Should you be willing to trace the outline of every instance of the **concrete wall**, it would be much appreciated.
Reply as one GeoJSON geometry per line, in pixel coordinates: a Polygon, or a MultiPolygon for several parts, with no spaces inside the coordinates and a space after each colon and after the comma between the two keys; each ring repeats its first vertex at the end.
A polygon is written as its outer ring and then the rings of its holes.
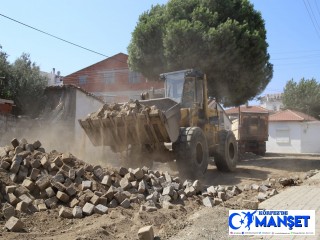
{"type": "Polygon", "coordinates": [[[316,121],[314,122],[269,122],[269,140],[267,143],[267,152],[284,153],[320,153],[320,144],[319,140],[320,126],[320,121],[316,121]]]}
{"type": "Polygon", "coordinates": [[[236,119],[232,121],[231,129],[235,136],[236,140],[239,140],[239,119],[236,119]]]}
{"type": "Polygon", "coordinates": [[[95,112],[105,104],[93,97],[79,90],[78,90],[76,94],[76,102],[75,125],[75,132],[74,136],[75,146],[73,150],[74,154],[81,159],[85,159],[86,162],[93,164],[99,164],[102,166],[108,166],[107,165],[119,166],[119,158],[118,154],[114,154],[109,147],[103,146],[94,146],[81,127],[77,119],[82,119],[86,117],[89,113],[95,112]]]}
{"type": "Polygon", "coordinates": [[[78,90],[76,93],[76,103],[75,122],[75,139],[81,139],[84,134],[84,132],[78,122],[78,119],[80,119],[84,118],[89,114],[96,111],[103,106],[103,103],[92,97],[87,95],[83,92],[78,90]]]}
{"type": "Polygon", "coordinates": [[[266,144],[267,152],[282,153],[301,153],[301,126],[299,122],[269,122],[269,138],[266,144]]]}
{"type": "Polygon", "coordinates": [[[316,121],[314,122],[307,122],[301,123],[301,153],[320,153],[320,143],[319,139],[320,127],[320,121],[316,121]]]}
{"type": "Polygon", "coordinates": [[[95,147],[87,136],[84,131],[79,124],[78,119],[83,119],[89,114],[96,111],[102,107],[103,103],[91,96],[77,89],[76,94],[76,108],[74,122],[75,120],[74,137],[74,145],[72,151],[76,156],[92,164],[99,164],[105,166],[104,164],[110,163],[111,153],[106,151],[106,148],[102,147],[95,147]]]}

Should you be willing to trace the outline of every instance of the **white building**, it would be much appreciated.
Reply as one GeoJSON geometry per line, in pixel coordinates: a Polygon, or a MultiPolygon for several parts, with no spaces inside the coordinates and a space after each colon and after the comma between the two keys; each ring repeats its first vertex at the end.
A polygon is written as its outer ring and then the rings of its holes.
{"type": "Polygon", "coordinates": [[[282,153],[320,153],[319,133],[320,131],[320,121],[311,116],[300,112],[289,110],[285,110],[274,114],[269,116],[269,139],[266,144],[267,152],[282,153]]]}
{"type": "Polygon", "coordinates": [[[55,68],[53,68],[52,72],[48,73],[49,72],[41,72],[42,75],[47,77],[48,78],[48,82],[47,86],[61,86],[63,83],[63,78],[60,74],[60,71],[55,72],[55,68]]]}
{"type": "Polygon", "coordinates": [[[278,93],[274,94],[267,94],[264,96],[260,98],[260,106],[271,111],[275,112],[280,111],[283,107],[282,96],[283,98],[283,93],[278,93]]]}
{"type": "MultiPolygon", "coordinates": [[[[43,146],[53,148],[61,152],[69,151],[80,158],[85,156],[89,156],[93,157],[95,152],[97,153],[102,152],[93,146],[78,122],[79,119],[83,119],[90,113],[95,112],[104,105],[104,101],[80,88],[73,85],[64,85],[60,86],[50,86],[45,89],[45,93],[47,97],[45,109],[39,118],[40,130],[40,136],[33,136],[32,139],[42,139],[43,146]]],[[[39,131],[32,131],[33,135],[38,134],[39,131]]]]}

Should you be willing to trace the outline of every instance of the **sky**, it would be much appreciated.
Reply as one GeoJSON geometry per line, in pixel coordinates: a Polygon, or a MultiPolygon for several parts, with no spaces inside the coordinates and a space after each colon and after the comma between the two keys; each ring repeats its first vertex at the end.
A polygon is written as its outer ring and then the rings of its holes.
{"type": "MultiPolygon", "coordinates": [[[[65,76],[104,59],[120,52],[127,53],[127,47],[130,41],[132,33],[138,21],[139,15],[148,10],[154,4],[165,4],[168,0],[120,0],[114,1],[98,0],[92,1],[76,0],[57,0],[53,1],[33,0],[26,1],[16,0],[1,1],[0,16],[0,43],[2,50],[9,55],[9,61],[12,62],[23,53],[28,53],[33,61],[44,71],[49,72],[54,68],[65,76]],[[1,14],[76,44],[105,55],[103,56],[87,51],[26,27],[6,18],[1,14]]],[[[268,52],[270,56],[270,61],[274,66],[273,78],[262,95],[282,92],[287,81],[292,79],[297,82],[303,77],[307,79],[314,78],[319,82],[320,78],[320,1],[316,0],[250,0],[256,10],[261,12],[267,31],[268,52]]]]}

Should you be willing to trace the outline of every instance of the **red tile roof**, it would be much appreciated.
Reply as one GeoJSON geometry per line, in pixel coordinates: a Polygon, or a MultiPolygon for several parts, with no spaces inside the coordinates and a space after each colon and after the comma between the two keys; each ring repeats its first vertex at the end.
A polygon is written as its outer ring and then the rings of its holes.
{"type": "Polygon", "coordinates": [[[280,112],[278,112],[269,116],[269,121],[275,122],[280,121],[296,121],[300,122],[305,121],[318,121],[317,119],[311,116],[304,113],[288,109],[280,112]]]}
{"type": "MultiPolygon", "coordinates": [[[[243,112],[252,112],[263,113],[267,113],[270,112],[266,109],[262,107],[258,106],[240,106],[240,111],[243,112]]],[[[224,111],[229,115],[232,115],[240,113],[239,112],[239,111],[238,107],[233,107],[235,108],[231,108],[224,111]]]]}

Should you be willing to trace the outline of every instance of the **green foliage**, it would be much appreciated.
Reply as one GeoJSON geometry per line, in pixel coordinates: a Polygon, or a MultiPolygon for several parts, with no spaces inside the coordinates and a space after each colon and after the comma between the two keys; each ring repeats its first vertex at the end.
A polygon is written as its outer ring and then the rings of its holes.
{"type": "Polygon", "coordinates": [[[163,72],[180,70],[188,68],[197,68],[206,73],[209,81],[209,94],[219,99],[224,98],[227,105],[239,105],[261,93],[270,81],[273,73],[273,66],[269,62],[269,55],[267,51],[266,32],[263,20],[260,13],[254,10],[253,5],[246,0],[171,0],[165,5],[157,5],[141,15],[138,23],[132,35],[131,43],[128,47],[129,57],[129,65],[133,70],[142,72],[147,77],[151,79],[157,79],[159,74],[163,72]]]}
{"type": "Polygon", "coordinates": [[[45,76],[41,75],[39,67],[34,63],[31,60],[29,55],[24,53],[11,65],[7,60],[7,54],[1,51],[0,54],[0,77],[4,77],[1,82],[2,84],[0,88],[0,98],[10,99],[13,100],[16,106],[15,110],[17,114],[24,114],[32,116],[36,116],[38,114],[45,102],[44,89],[46,87],[48,79],[45,76]]]}
{"type": "Polygon", "coordinates": [[[11,68],[10,64],[7,59],[8,57],[8,55],[4,52],[1,50],[2,48],[0,44],[0,99],[1,98],[8,99],[12,99],[13,96],[11,92],[10,93],[9,85],[8,87],[9,81],[7,80],[11,75],[11,68]]]}
{"type": "Polygon", "coordinates": [[[283,100],[284,107],[290,109],[300,111],[313,116],[319,119],[320,111],[320,85],[314,78],[310,79],[306,79],[302,78],[298,83],[294,82],[293,79],[287,82],[284,89],[283,100]]]}

